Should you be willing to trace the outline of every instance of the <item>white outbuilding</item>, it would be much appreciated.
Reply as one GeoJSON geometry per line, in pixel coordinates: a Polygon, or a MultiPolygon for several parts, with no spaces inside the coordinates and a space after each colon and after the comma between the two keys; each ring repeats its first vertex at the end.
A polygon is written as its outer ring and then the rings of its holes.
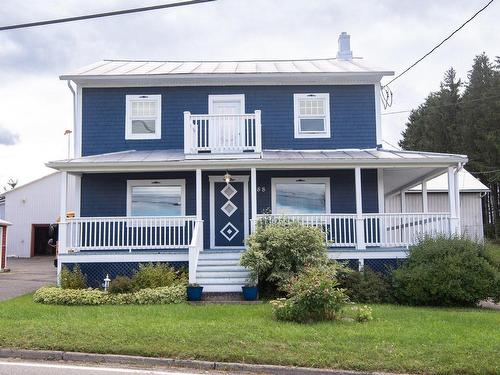
{"type": "MultiPolygon", "coordinates": [[[[61,173],[57,172],[40,178],[0,194],[0,215],[0,219],[4,219],[11,223],[7,239],[7,257],[30,257],[38,255],[53,255],[55,250],[48,245],[49,225],[56,222],[59,217],[61,177],[61,173]]],[[[68,207],[72,206],[68,201],[68,207]]]]}
{"type": "MultiPolygon", "coordinates": [[[[484,235],[482,205],[482,197],[490,190],[486,186],[466,170],[462,169],[458,174],[460,197],[460,216],[461,232],[475,240],[483,240],[484,235]]],[[[418,185],[402,193],[386,197],[385,203],[386,211],[395,213],[404,212],[424,212],[424,201],[422,193],[422,185],[418,185]]],[[[426,182],[428,212],[449,212],[448,183],[446,173],[426,182]]]]}

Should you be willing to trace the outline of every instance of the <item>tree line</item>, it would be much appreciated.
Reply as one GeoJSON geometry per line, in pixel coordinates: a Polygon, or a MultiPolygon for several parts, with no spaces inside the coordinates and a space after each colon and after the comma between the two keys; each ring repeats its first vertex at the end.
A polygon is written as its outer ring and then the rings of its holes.
{"type": "Polygon", "coordinates": [[[500,238],[500,56],[492,61],[484,52],[474,58],[473,64],[465,82],[458,78],[455,70],[451,68],[445,72],[443,80],[438,91],[430,93],[422,104],[411,112],[404,131],[399,146],[406,150],[428,151],[450,153],[467,154],[469,159],[466,169],[488,186],[490,191],[485,202],[485,228],[487,237],[500,238]]]}

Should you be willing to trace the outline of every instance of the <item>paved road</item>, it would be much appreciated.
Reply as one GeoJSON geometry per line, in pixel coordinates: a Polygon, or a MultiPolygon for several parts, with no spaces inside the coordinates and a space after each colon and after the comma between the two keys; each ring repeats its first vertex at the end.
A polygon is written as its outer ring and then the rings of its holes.
{"type": "Polygon", "coordinates": [[[53,257],[35,257],[33,258],[7,258],[7,266],[12,271],[4,273],[0,273],[0,301],[8,299],[28,293],[32,292],[42,286],[49,284],[55,284],[56,280],[56,270],[53,266],[53,257]]]}
{"type": "Polygon", "coordinates": [[[85,366],[77,364],[69,364],[53,362],[41,362],[13,360],[0,360],[0,375],[138,375],[142,374],[159,375],[189,375],[212,374],[223,374],[219,372],[196,372],[179,370],[147,369],[124,367],[85,366]]]}

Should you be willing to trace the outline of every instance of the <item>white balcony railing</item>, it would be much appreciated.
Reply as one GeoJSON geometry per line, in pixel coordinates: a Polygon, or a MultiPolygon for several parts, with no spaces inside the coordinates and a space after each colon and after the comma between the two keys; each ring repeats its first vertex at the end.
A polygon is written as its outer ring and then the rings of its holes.
{"type": "Polygon", "coordinates": [[[163,217],[81,217],[67,220],[66,241],[66,249],[60,249],[60,252],[94,250],[123,250],[158,249],[186,249],[191,245],[195,228],[196,216],[163,217]]]}
{"type": "MultiPolygon", "coordinates": [[[[384,213],[380,214],[362,214],[359,221],[356,214],[328,214],[306,215],[302,214],[288,215],[258,215],[257,221],[270,222],[281,219],[296,221],[306,225],[310,225],[320,228],[325,235],[326,242],[332,247],[358,247],[362,246],[377,247],[406,247],[416,244],[421,237],[453,233],[451,226],[450,213],[384,213]],[[362,238],[365,239],[361,245],[358,241],[357,229],[359,225],[364,229],[362,238]]],[[[255,229],[256,221],[252,220],[252,230],[255,229]]]]}
{"type": "Polygon", "coordinates": [[[236,154],[243,154],[247,157],[254,155],[259,155],[262,150],[261,141],[261,114],[259,110],[252,114],[193,115],[189,112],[184,112],[184,147],[186,155],[216,154],[221,155],[228,154],[232,156],[236,154]]]}

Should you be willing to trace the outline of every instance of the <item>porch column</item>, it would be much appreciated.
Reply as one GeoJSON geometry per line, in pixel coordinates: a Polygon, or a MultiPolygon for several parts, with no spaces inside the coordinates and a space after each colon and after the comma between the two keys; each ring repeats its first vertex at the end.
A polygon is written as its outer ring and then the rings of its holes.
{"type": "Polygon", "coordinates": [[[364,231],[364,225],[362,203],[362,195],[361,172],[361,168],[356,166],[355,171],[355,180],[356,202],[356,248],[360,250],[366,249],[364,231]]]}
{"type": "Polygon", "coordinates": [[[257,183],[256,168],[251,168],[251,175],[250,179],[251,185],[251,215],[252,223],[251,227],[253,232],[254,225],[257,218],[257,183]]]}
{"type": "MultiPolygon", "coordinates": [[[[385,194],[383,168],[377,169],[378,203],[378,212],[381,214],[385,213],[385,194]]],[[[386,234],[387,230],[386,219],[384,215],[381,215],[378,220],[379,226],[379,234],[380,238],[379,239],[382,244],[386,242],[386,234]]]]}
{"type": "Polygon", "coordinates": [[[405,213],[406,211],[406,197],[405,192],[403,189],[400,193],[401,199],[401,213],[405,213]]]}
{"type": "Polygon", "coordinates": [[[455,209],[457,220],[456,222],[457,234],[461,234],[461,218],[460,201],[460,197],[459,176],[459,168],[458,166],[455,170],[454,176],[455,198],[455,204],[456,208],[455,209]]]}
{"type": "Polygon", "coordinates": [[[423,180],[422,183],[422,212],[424,213],[428,213],[428,203],[427,184],[427,180],[423,180]]]}
{"type": "Polygon", "coordinates": [[[450,234],[458,234],[458,225],[457,221],[458,221],[456,209],[456,201],[455,184],[454,167],[448,167],[448,195],[450,211],[450,234]]]}
{"type": "Polygon", "coordinates": [[[67,207],[67,184],[68,176],[66,171],[62,171],[61,174],[60,200],[60,219],[58,227],[58,253],[66,253],[67,251],[66,247],[67,247],[66,241],[67,239],[67,221],[66,217],[67,207]]]}
{"type": "Polygon", "coordinates": [[[197,220],[202,220],[202,170],[200,169],[196,169],[196,216],[197,220]]]}

